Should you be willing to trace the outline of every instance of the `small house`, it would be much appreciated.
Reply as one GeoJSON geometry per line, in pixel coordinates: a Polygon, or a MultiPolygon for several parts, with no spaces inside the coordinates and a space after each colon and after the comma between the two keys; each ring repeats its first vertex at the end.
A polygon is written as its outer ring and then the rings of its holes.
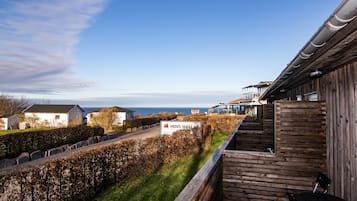
{"type": "Polygon", "coordinates": [[[134,118],[134,111],[133,111],[129,109],[123,108],[117,106],[113,106],[115,107],[105,108],[100,110],[96,110],[88,113],[86,116],[87,120],[87,124],[90,125],[96,124],[95,121],[95,117],[97,117],[101,114],[100,113],[104,111],[104,109],[109,109],[112,113],[113,122],[112,125],[116,125],[121,126],[125,120],[130,120],[134,118]]]}
{"type": "Polygon", "coordinates": [[[2,115],[4,116],[0,116],[0,130],[2,130],[17,129],[18,127],[18,119],[17,115],[2,115]]]}
{"type": "Polygon", "coordinates": [[[83,123],[83,114],[84,110],[78,105],[63,105],[41,104],[33,104],[23,111],[25,119],[23,120],[31,127],[64,127],[80,125],[83,123]]]}

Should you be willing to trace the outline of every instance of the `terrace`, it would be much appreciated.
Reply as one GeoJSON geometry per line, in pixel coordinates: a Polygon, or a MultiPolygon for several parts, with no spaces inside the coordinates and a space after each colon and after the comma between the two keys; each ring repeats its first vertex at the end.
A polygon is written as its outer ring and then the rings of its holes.
{"type": "Polygon", "coordinates": [[[311,190],[319,171],[326,174],[332,179],[329,193],[349,201],[357,200],[357,84],[357,1],[345,0],[339,6],[282,72],[272,84],[259,98],[273,104],[264,105],[258,112],[257,119],[244,120],[220,148],[212,159],[185,188],[176,200],[288,200],[287,193],[298,193],[311,190]]]}
{"type": "Polygon", "coordinates": [[[278,101],[274,104],[268,104],[260,107],[261,114],[255,119],[246,119],[240,122],[236,130],[232,133],[210,161],[193,179],[175,200],[288,200],[287,193],[298,193],[311,190],[319,171],[326,174],[326,165],[325,106],[323,102],[278,101]]]}

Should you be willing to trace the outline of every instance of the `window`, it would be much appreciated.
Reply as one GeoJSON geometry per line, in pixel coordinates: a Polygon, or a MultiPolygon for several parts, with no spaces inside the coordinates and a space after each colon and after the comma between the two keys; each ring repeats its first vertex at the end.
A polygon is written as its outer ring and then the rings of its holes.
{"type": "Polygon", "coordinates": [[[55,119],[57,120],[60,119],[60,115],[55,115],[55,119]]]}
{"type": "Polygon", "coordinates": [[[305,94],[305,97],[307,101],[318,101],[318,96],[317,92],[310,92],[312,93],[305,94]]]}
{"type": "Polygon", "coordinates": [[[296,98],[297,101],[302,101],[302,95],[297,95],[296,98]]]}

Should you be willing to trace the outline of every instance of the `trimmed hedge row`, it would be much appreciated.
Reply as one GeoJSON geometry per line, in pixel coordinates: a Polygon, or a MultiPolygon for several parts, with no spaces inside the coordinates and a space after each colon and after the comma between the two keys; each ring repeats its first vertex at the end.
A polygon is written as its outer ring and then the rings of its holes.
{"type": "MultiPolygon", "coordinates": [[[[180,131],[170,136],[159,137],[142,140],[138,139],[134,140],[122,140],[96,146],[89,149],[75,151],[57,158],[42,162],[42,163],[12,170],[0,171],[0,200],[88,200],[94,196],[103,186],[114,183],[119,182],[128,177],[152,171],[164,164],[190,154],[198,152],[201,148],[203,142],[201,130],[195,135],[188,131],[180,131]]],[[[206,133],[203,135],[211,135],[211,133],[206,133]]]]}
{"type": "Polygon", "coordinates": [[[124,123],[124,128],[125,130],[129,128],[138,128],[144,126],[149,126],[158,123],[162,120],[171,120],[177,118],[177,115],[171,114],[169,115],[159,115],[156,117],[141,118],[130,120],[125,120],[124,123]]]}
{"type": "Polygon", "coordinates": [[[190,115],[192,116],[187,116],[182,120],[187,121],[199,121],[203,124],[209,126],[213,129],[213,133],[218,131],[219,132],[231,132],[235,127],[239,121],[239,120],[244,119],[245,115],[236,115],[232,116],[228,115],[214,115],[210,116],[204,115],[190,115]]]}
{"type": "Polygon", "coordinates": [[[98,135],[103,135],[104,131],[102,128],[98,127],[78,126],[79,127],[60,128],[51,130],[26,132],[22,133],[17,133],[0,136],[0,160],[6,158],[12,158],[17,156],[23,152],[28,152],[30,153],[37,150],[46,150],[57,147],[67,144],[72,144],[89,138],[98,135]]]}
{"type": "Polygon", "coordinates": [[[68,153],[64,153],[52,158],[32,162],[10,169],[0,170],[0,200],[69,200],[88,200],[94,196],[103,186],[114,183],[120,182],[124,179],[134,175],[152,171],[164,164],[190,154],[195,153],[204,148],[204,144],[210,144],[211,135],[214,130],[225,130],[227,126],[235,123],[237,119],[230,119],[231,124],[221,119],[214,121],[218,128],[205,124],[199,129],[191,131],[180,131],[170,136],[165,135],[161,137],[151,138],[143,140],[138,139],[134,140],[120,140],[89,146],[85,149],[81,149],[68,153]]]}

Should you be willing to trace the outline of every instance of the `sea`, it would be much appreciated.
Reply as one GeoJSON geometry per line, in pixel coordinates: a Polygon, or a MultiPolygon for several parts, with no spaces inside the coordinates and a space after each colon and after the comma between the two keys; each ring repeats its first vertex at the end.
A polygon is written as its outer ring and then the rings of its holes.
{"type": "MultiPolygon", "coordinates": [[[[198,108],[190,107],[184,108],[164,107],[126,107],[124,108],[132,110],[134,111],[134,115],[142,115],[144,116],[150,114],[156,114],[162,112],[179,113],[183,113],[186,115],[190,115],[192,109],[198,109],[200,113],[207,113],[209,108],[198,108]]],[[[96,111],[102,109],[101,107],[84,107],[85,115],[90,112],[92,111],[96,111]]]]}

